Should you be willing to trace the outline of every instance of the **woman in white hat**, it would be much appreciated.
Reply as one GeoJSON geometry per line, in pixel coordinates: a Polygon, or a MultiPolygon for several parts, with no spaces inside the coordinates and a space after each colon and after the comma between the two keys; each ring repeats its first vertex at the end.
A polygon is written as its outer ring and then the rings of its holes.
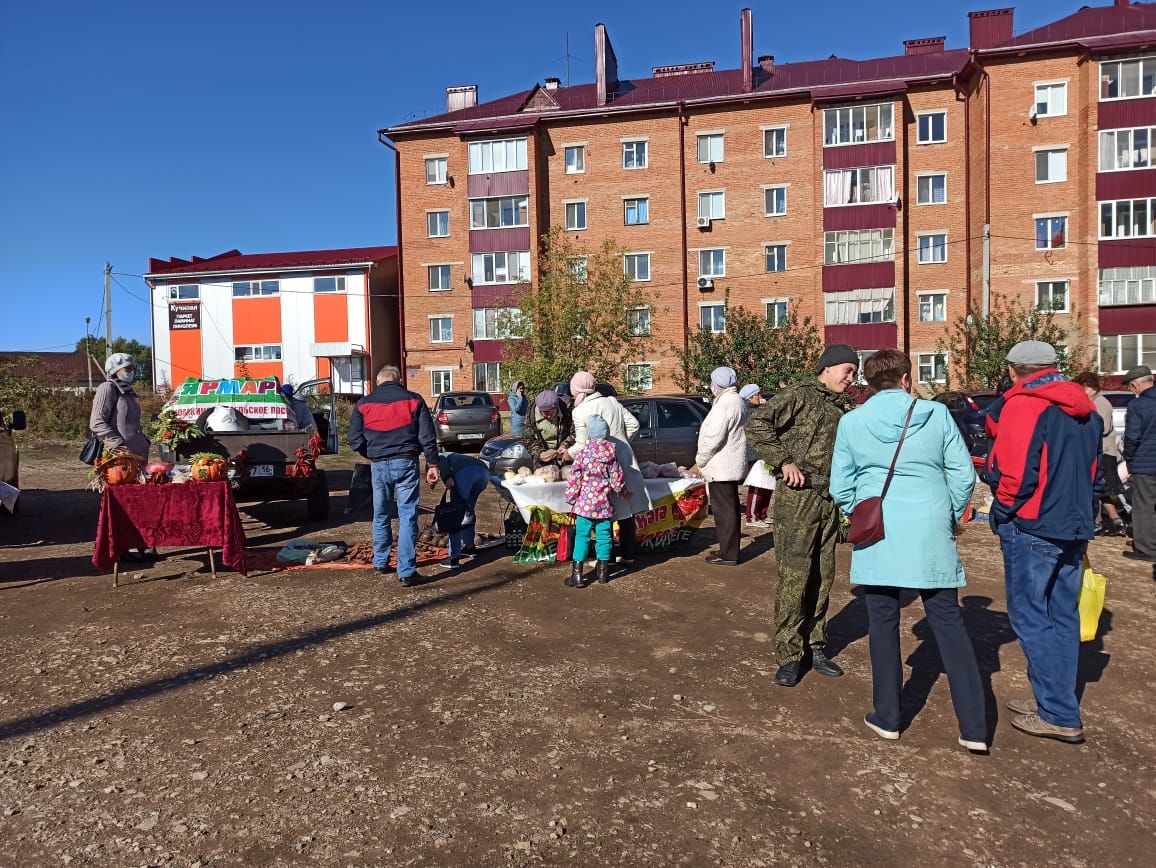
{"type": "Polygon", "coordinates": [[[106,451],[116,448],[126,448],[144,461],[148,459],[150,444],[142,429],[140,405],[136,394],[132,387],[136,373],[136,365],[133,356],[123,353],[116,353],[109,356],[105,364],[107,380],[95,391],[89,426],[92,432],[103,441],[106,451]]]}

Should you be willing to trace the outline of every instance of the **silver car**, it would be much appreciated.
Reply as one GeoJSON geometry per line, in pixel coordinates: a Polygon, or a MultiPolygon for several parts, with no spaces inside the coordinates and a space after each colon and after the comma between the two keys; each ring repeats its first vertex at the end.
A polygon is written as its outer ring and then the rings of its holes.
{"type": "Polygon", "coordinates": [[[502,433],[501,415],[491,396],[485,392],[448,392],[438,396],[433,411],[438,446],[451,447],[463,447],[474,446],[480,449],[485,441],[502,433]]]}

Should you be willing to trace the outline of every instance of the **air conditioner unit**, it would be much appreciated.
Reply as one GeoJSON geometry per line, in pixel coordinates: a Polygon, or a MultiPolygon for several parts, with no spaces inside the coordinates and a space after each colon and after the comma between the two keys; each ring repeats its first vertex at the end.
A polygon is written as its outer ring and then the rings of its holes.
{"type": "Polygon", "coordinates": [[[712,278],[708,277],[699,277],[697,280],[697,286],[700,291],[710,290],[714,288],[714,282],[712,278]]]}
{"type": "Polygon", "coordinates": [[[697,227],[700,229],[706,229],[711,227],[712,223],[712,218],[705,216],[698,216],[697,219],[697,227]]]}

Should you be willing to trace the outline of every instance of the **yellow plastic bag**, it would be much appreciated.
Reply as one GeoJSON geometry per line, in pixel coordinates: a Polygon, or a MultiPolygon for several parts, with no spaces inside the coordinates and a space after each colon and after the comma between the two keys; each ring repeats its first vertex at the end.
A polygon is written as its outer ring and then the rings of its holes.
{"type": "Polygon", "coordinates": [[[1096,639],[1101,613],[1104,605],[1106,588],[1106,577],[1094,571],[1086,554],[1083,563],[1083,580],[1078,602],[1080,615],[1080,637],[1082,643],[1096,639]]]}

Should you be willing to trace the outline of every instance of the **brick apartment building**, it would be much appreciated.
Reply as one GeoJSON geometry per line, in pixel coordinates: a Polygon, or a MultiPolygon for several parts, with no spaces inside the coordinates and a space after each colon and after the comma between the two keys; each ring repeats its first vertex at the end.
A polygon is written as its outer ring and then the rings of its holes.
{"type": "Polygon", "coordinates": [[[538,237],[560,226],[588,251],[611,238],[623,249],[625,273],[649,286],[658,300],[641,322],[653,338],[623,375],[634,387],[668,389],[691,328],[724,329],[727,304],[762,311],[773,322],[792,312],[823,325],[825,339],[849,343],[864,354],[895,345],[910,353],[920,382],[941,380],[948,361],[935,347],[957,315],[1003,297],[1055,308],[1110,373],[1156,359],[1156,174],[1151,153],[1156,137],[1156,5],[1119,3],[1080,11],[1016,37],[1011,8],[970,13],[970,48],[946,49],[944,38],[907,40],[903,55],[862,61],[839,58],[778,65],[770,54],[754,58],[751,10],[740,12],[740,67],[723,71],[706,62],[654,68],[651,78],[621,80],[606,27],[595,26],[595,83],[564,87],[555,78],[522,92],[479,105],[475,86],[449,88],[447,113],[383,129],[379,137],[397,151],[400,271],[403,314],[402,352],[410,386],[428,397],[454,387],[503,391],[497,312],[514,304],[520,279],[534,280],[538,237]]]}

